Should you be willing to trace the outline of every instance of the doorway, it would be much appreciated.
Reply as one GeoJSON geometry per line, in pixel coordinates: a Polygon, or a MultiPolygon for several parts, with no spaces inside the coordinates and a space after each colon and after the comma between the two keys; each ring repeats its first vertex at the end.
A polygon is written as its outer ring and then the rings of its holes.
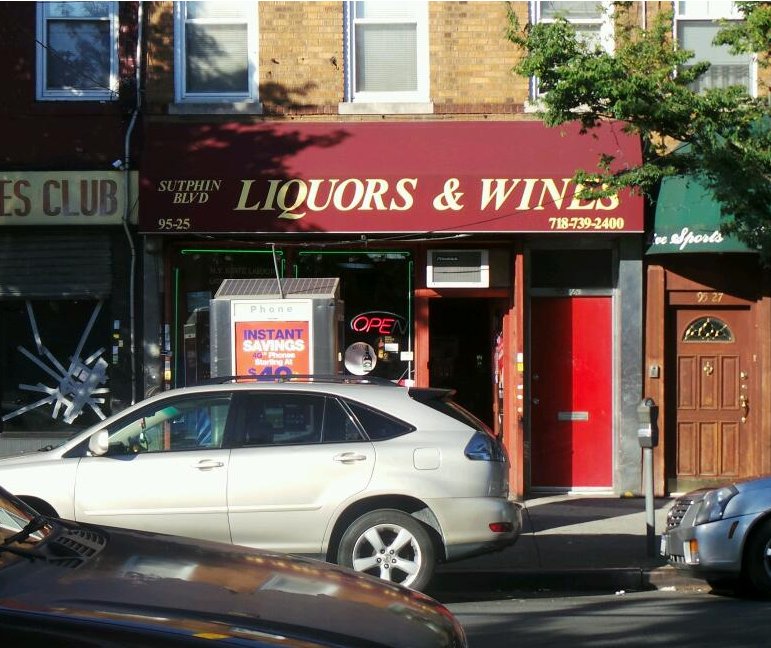
{"type": "Polygon", "coordinates": [[[612,487],[612,298],[608,296],[588,296],[584,297],[554,297],[532,298],[531,305],[531,486],[535,488],[572,490],[582,488],[603,489],[612,487]]]}
{"type": "Polygon", "coordinates": [[[495,315],[492,302],[486,299],[474,298],[442,298],[430,299],[429,306],[429,383],[431,387],[456,389],[455,401],[493,428],[493,397],[494,391],[493,358],[495,339],[495,315]]]}
{"type": "Polygon", "coordinates": [[[673,366],[676,370],[676,381],[670,381],[671,394],[667,401],[673,403],[668,424],[676,431],[675,443],[668,445],[668,491],[678,492],[719,484],[729,480],[752,476],[756,463],[752,430],[754,421],[752,383],[756,378],[752,361],[751,320],[752,314],[750,308],[675,308],[671,322],[670,339],[677,341],[669,347],[675,355],[673,366]]]}

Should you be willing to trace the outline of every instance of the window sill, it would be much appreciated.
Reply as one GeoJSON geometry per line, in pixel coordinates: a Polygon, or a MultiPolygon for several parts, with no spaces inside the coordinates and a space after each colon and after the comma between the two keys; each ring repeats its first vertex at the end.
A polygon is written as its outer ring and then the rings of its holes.
{"type": "Polygon", "coordinates": [[[242,102],[205,102],[171,103],[168,107],[168,113],[174,115],[194,115],[199,114],[203,115],[236,114],[261,115],[264,111],[261,102],[251,101],[244,101],[242,102]]]}
{"type": "Polygon", "coordinates": [[[544,112],[546,107],[541,98],[534,99],[536,100],[531,99],[525,102],[524,107],[524,112],[528,114],[532,114],[537,113],[544,112]]]}
{"type": "Polygon", "coordinates": [[[338,112],[342,115],[363,115],[386,114],[433,114],[434,110],[433,102],[364,102],[360,103],[350,102],[345,102],[338,105],[338,112]]]}

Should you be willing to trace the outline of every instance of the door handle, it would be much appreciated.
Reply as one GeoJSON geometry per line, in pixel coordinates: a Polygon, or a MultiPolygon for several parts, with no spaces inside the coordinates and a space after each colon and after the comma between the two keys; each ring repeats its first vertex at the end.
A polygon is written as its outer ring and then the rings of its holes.
{"type": "Polygon", "coordinates": [[[742,412],[741,421],[742,423],[746,422],[747,417],[749,413],[749,400],[743,393],[739,398],[739,404],[743,411],[742,412]]]}
{"type": "Polygon", "coordinates": [[[194,464],[193,468],[194,467],[200,470],[208,470],[216,468],[220,468],[224,466],[224,462],[213,460],[206,459],[208,460],[202,460],[194,464]]]}
{"type": "Polygon", "coordinates": [[[346,452],[334,456],[333,461],[346,464],[351,463],[363,461],[367,460],[367,456],[365,455],[353,452],[346,452]]]}

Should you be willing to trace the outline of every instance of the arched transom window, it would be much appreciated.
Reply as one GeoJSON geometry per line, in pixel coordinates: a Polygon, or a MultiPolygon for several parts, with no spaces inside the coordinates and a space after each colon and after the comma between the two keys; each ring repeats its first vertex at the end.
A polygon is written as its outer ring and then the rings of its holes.
{"type": "Polygon", "coordinates": [[[729,325],[717,318],[709,316],[705,316],[697,319],[690,323],[683,334],[683,342],[734,342],[734,337],[729,325]]]}

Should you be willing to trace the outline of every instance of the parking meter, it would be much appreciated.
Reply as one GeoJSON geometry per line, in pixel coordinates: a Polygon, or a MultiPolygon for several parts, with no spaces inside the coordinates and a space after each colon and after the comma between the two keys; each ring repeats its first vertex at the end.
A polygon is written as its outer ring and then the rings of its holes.
{"type": "Polygon", "coordinates": [[[646,398],[637,406],[638,422],[638,441],[641,448],[655,448],[658,444],[658,427],[657,423],[658,413],[658,407],[651,398],[646,398]]]}
{"type": "Polygon", "coordinates": [[[654,493],[653,449],[658,443],[658,407],[651,398],[646,398],[637,406],[638,422],[638,442],[642,449],[644,485],[646,508],[646,536],[647,554],[652,558],[655,554],[655,516],[654,493]]]}

